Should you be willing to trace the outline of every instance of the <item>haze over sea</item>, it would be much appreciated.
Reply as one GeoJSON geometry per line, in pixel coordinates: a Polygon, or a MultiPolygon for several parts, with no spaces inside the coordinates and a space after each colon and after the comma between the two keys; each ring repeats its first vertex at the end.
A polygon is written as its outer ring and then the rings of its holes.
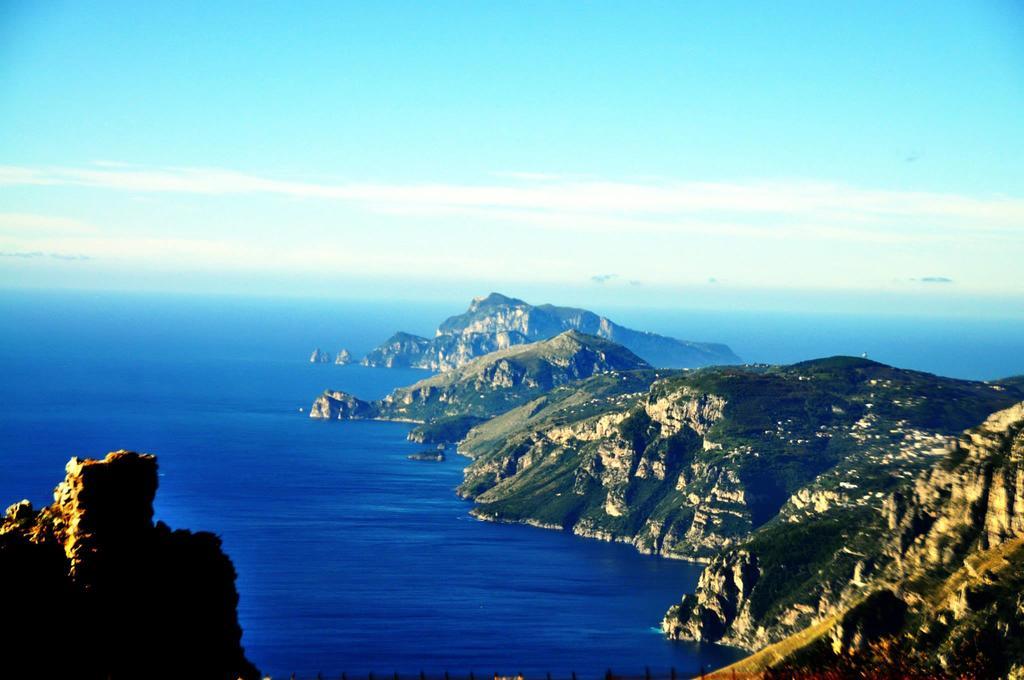
{"type": "MultiPolygon", "coordinates": [[[[156,453],[162,468],[156,515],[172,526],[217,532],[239,571],[240,615],[248,655],[265,672],[279,675],[350,672],[546,672],[598,676],[607,668],[633,673],[673,666],[685,673],[733,659],[730,649],[666,641],[654,631],[664,610],[695,584],[699,566],[637,555],[634,549],[532,528],[476,522],[453,492],[465,461],[453,455],[443,464],[411,462],[404,457],[420,448],[404,440],[409,426],[391,423],[311,421],[303,411],[321,390],[332,386],[372,399],[426,375],[420,371],[310,365],[307,356],[317,346],[332,352],[346,346],[358,357],[398,329],[430,335],[440,319],[463,310],[468,301],[428,304],[153,295],[7,292],[0,295],[0,367],[0,505],[24,498],[45,504],[70,455],[97,457],[120,447],[156,453]]],[[[1024,373],[1024,320],[881,317],[597,308],[622,324],[694,340],[725,341],[748,362],[791,362],[825,355],[863,353],[878,361],[963,378],[986,379],[1024,373]]]]}

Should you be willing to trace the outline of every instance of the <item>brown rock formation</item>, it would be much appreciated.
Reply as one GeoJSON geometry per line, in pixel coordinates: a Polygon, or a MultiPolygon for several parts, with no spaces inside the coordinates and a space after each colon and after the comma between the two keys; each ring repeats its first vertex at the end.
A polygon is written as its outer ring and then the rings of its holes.
{"type": "Polygon", "coordinates": [[[217,537],[207,532],[173,531],[160,521],[154,525],[152,504],[157,486],[157,464],[154,456],[118,450],[101,461],[70,459],[65,480],[55,489],[53,505],[36,512],[26,500],[11,506],[0,524],[0,597],[4,603],[0,640],[5,670],[17,670],[29,677],[122,678],[186,677],[219,679],[256,678],[259,672],[244,656],[236,613],[238,597],[234,584],[236,574],[217,537]]]}

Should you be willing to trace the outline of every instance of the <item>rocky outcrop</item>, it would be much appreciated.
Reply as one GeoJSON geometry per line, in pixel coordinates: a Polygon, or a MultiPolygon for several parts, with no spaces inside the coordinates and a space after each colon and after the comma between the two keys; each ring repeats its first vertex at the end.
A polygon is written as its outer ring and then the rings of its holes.
{"type": "Polygon", "coordinates": [[[885,505],[887,524],[895,536],[887,549],[904,570],[945,566],[962,561],[964,553],[973,548],[987,550],[1024,534],[1024,403],[994,414],[951,446],[949,460],[957,465],[937,467],[919,478],[908,495],[894,494],[885,505]]]}
{"type": "Polygon", "coordinates": [[[335,365],[347,365],[351,363],[353,359],[351,353],[346,349],[341,349],[338,353],[334,361],[335,365]]]}
{"type": "Polygon", "coordinates": [[[399,332],[363,359],[363,365],[391,367],[415,367],[438,371],[454,370],[483,355],[517,345],[547,339],[570,330],[603,338],[624,346],[653,365],[668,367],[693,367],[714,364],[738,363],[739,359],[727,346],[719,344],[690,342],[626,328],[586,310],[548,305],[536,306],[496,293],[473,299],[466,313],[451,317],[440,324],[433,339],[399,332]]]}
{"type": "Polygon", "coordinates": [[[349,420],[372,419],[377,418],[379,414],[376,406],[372,403],[361,400],[347,393],[336,390],[327,390],[316,399],[309,410],[309,417],[315,419],[330,419],[349,420]]]}
{"type": "Polygon", "coordinates": [[[317,347],[312,353],[309,360],[312,363],[329,363],[331,360],[329,354],[317,347]]]}
{"type": "MultiPolygon", "coordinates": [[[[946,463],[917,478],[911,488],[889,495],[884,506],[884,517],[889,535],[882,552],[892,563],[888,576],[890,580],[907,579],[913,574],[946,572],[960,568],[971,555],[998,550],[1005,543],[1024,540],[1024,403],[995,414],[952,444],[946,463]]],[[[947,603],[956,619],[970,607],[962,585],[958,593],[947,603]]]]}
{"type": "Polygon", "coordinates": [[[26,500],[11,506],[0,526],[0,589],[4,605],[3,640],[5,672],[20,672],[26,677],[135,678],[191,677],[216,679],[260,677],[256,669],[245,659],[236,612],[238,598],[233,567],[214,534],[172,530],[161,522],[153,523],[153,501],[158,482],[155,457],[119,450],[100,460],[70,460],[65,480],[55,489],[53,504],[36,512],[26,500]]]}
{"type": "Polygon", "coordinates": [[[649,417],[660,424],[662,436],[672,436],[687,427],[702,437],[706,435],[711,426],[722,417],[726,403],[722,397],[712,394],[701,394],[690,388],[684,388],[676,392],[661,396],[645,404],[644,408],[649,417]]]}
{"type": "MultiPolygon", "coordinates": [[[[720,557],[713,560],[703,571],[694,594],[685,595],[682,602],[671,609],[662,621],[662,630],[670,639],[686,639],[717,642],[725,638],[729,630],[751,625],[749,595],[760,574],[756,557],[749,552],[740,550],[726,558],[720,557]]],[[[748,636],[753,631],[743,629],[742,634],[748,636]]]]}

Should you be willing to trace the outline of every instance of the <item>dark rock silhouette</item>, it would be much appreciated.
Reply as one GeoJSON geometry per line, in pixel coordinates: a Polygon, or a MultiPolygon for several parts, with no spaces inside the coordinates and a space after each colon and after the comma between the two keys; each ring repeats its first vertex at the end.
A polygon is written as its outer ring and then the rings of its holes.
{"type": "Polygon", "coordinates": [[[236,574],[217,537],[209,533],[172,530],[162,522],[153,523],[153,502],[157,486],[157,464],[154,456],[118,450],[101,461],[70,459],[65,480],[55,489],[53,504],[36,512],[26,500],[11,506],[0,523],[0,597],[5,615],[0,619],[0,665],[6,673],[21,673],[28,677],[125,678],[191,677],[216,679],[259,678],[258,670],[245,658],[236,611],[238,597],[234,583],[236,574]]]}

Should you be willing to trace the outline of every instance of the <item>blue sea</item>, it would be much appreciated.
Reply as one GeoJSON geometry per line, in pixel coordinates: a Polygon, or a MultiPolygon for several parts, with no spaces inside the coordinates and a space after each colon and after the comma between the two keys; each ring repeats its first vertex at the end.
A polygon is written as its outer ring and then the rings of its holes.
{"type": "MultiPolygon", "coordinates": [[[[0,293],[0,506],[24,498],[44,505],[70,456],[96,457],[121,447],[158,454],[161,474],[155,514],[173,527],[218,533],[238,572],[239,612],[248,657],[273,676],[355,673],[512,673],[599,676],[609,669],[632,674],[676,668],[681,674],[724,664],[738,656],[727,648],[667,641],[655,630],[665,609],[694,587],[700,566],[639,555],[632,548],[529,527],[483,523],[468,517],[469,504],[453,495],[466,461],[452,454],[443,464],[408,461],[405,456],[421,448],[406,441],[408,426],[394,423],[312,421],[303,410],[327,386],[372,399],[426,375],[421,371],[311,365],[307,357],[316,345],[332,352],[346,345],[357,357],[399,328],[428,335],[439,320],[465,305],[427,305],[144,295],[28,293],[0,293]]],[[[1024,373],[1024,322],[991,320],[968,326],[961,321],[632,311],[612,318],[685,337],[728,342],[748,361],[788,361],[839,353],[866,353],[879,360],[960,377],[987,378],[1024,373]]]]}

